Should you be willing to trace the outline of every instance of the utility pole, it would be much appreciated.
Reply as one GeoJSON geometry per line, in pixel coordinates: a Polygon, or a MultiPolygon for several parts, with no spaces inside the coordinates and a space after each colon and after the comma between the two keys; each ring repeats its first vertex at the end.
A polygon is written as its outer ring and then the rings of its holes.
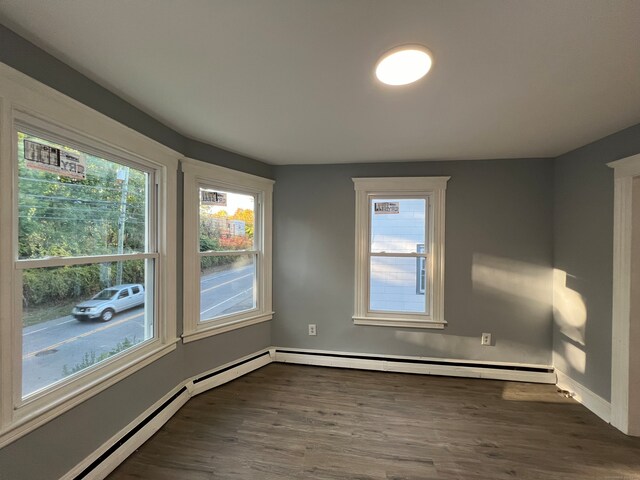
{"type": "MultiPolygon", "coordinates": [[[[120,207],[120,213],[118,223],[118,248],[117,253],[121,256],[124,252],[124,246],[125,226],[127,206],[128,187],[129,179],[129,167],[125,166],[118,170],[117,177],[118,182],[122,184],[120,207]]],[[[116,285],[122,284],[123,270],[123,261],[117,261],[117,268],[116,285]]]]}

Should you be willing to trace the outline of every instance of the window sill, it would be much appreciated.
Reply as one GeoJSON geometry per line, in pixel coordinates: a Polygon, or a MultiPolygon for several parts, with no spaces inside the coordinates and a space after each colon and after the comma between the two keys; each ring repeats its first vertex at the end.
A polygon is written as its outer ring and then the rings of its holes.
{"type": "Polygon", "coordinates": [[[14,441],[50,421],[136,372],[175,350],[177,339],[162,344],[156,343],[146,346],[139,350],[139,354],[133,357],[126,355],[101,368],[97,368],[80,377],[75,381],[52,388],[51,392],[27,401],[16,409],[14,420],[0,434],[0,448],[14,441]]]}
{"type": "Polygon", "coordinates": [[[392,317],[363,317],[353,316],[354,325],[385,326],[385,327],[406,328],[435,329],[443,329],[447,325],[447,321],[417,320],[400,319],[392,317]]]}
{"type": "Polygon", "coordinates": [[[234,330],[271,320],[274,312],[270,312],[246,318],[232,320],[221,323],[214,323],[210,325],[200,323],[197,330],[183,333],[182,336],[183,343],[187,343],[234,330]]]}

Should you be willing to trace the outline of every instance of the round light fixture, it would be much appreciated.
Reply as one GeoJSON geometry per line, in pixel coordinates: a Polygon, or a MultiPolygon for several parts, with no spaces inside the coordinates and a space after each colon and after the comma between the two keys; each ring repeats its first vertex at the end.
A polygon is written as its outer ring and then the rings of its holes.
{"type": "Polygon", "coordinates": [[[376,77],[383,83],[394,86],[410,84],[425,76],[431,68],[432,64],[432,54],[425,46],[414,44],[398,46],[390,50],[383,55],[378,62],[375,69],[376,77]]]}

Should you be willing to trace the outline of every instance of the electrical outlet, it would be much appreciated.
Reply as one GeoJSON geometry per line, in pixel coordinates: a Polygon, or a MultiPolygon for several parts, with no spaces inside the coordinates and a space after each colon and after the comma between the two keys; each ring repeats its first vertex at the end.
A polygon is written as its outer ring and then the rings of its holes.
{"type": "Polygon", "coordinates": [[[481,345],[486,346],[490,346],[491,344],[491,334],[489,333],[482,333],[481,340],[481,345]]]}
{"type": "Polygon", "coordinates": [[[308,335],[313,336],[317,335],[316,330],[316,324],[309,324],[308,327],[308,335]]]}

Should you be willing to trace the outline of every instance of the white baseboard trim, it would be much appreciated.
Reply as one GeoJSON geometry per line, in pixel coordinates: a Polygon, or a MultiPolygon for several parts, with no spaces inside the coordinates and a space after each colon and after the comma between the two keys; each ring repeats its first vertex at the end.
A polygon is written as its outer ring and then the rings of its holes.
{"type": "Polygon", "coordinates": [[[205,373],[192,377],[179,385],[146,410],[61,478],[60,480],[74,480],[80,478],[90,480],[103,480],[129,456],[152,436],[191,398],[198,394],[240,377],[273,361],[270,350],[266,349],[233,361],[205,373]]]}
{"type": "Polygon", "coordinates": [[[158,430],[174,414],[191,398],[183,383],[171,391],[113,436],[99,448],[63,476],[60,480],[72,480],[79,477],[90,467],[103,456],[107,455],[104,460],[97,464],[84,478],[102,480],[158,430]],[[111,454],[107,453],[125,438],[166,402],[175,395],[175,399],[153,418],[148,423],[129,438],[111,454]]]}
{"type": "Polygon", "coordinates": [[[201,393],[229,382],[266,365],[272,362],[273,360],[269,350],[265,350],[236,361],[229,365],[223,366],[195,377],[188,383],[187,387],[190,391],[192,397],[201,393]]]}
{"type": "Polygon", "coordinates": [[[606,400],[564,373],[556,369],[557,379],[557,383],[558,388],[565,390],[571,393],[573,398],[606,422],[610,424],[611,416],[611,404],[606,400]]]}
{"type": "Polygon", "coordinates": [[[536,383],[555,384],[556,377],[552,367],[546,365],[514,364],[503,362],[489,362],[485,363],[474,361],[429,358],[425,357],[405,357],[338,352],[324,351],[306,351],[297,349],[275,348],[275,361],[278,362],[320,366],[418,374],[490,379],[536,383]]]}

